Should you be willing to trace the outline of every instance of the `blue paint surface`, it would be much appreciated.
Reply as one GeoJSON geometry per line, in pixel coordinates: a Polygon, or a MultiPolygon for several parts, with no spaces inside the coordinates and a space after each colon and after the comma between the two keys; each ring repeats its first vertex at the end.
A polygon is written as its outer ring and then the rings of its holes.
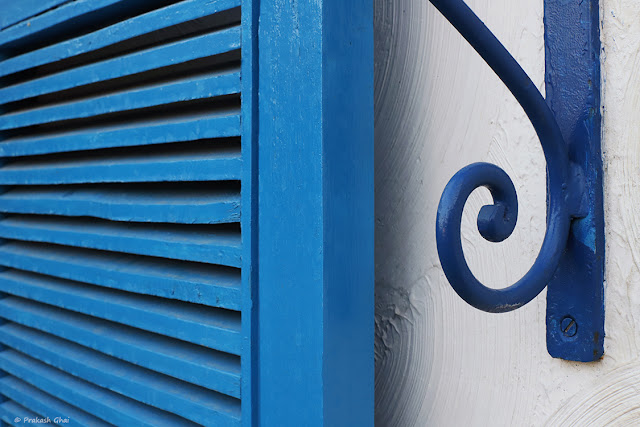
{"type": "Polygon", "coordinates": [[[96,83],[103,82],[148,71],[176,65],[239,49],[240,45],[241,30],[238,26],[209,34],[159,46],[129,54],[75,68],[0,89],[0,103],[6,103],[96,83]]]}
{"type": "Polygon", "coordinates": [[[241,267],[241,250],[240,233],[232,229],[220,228],[214,225],[200,226],[192,226],[179,224],[123,223],[88,218],[78,219],[59,217],[15,215],[0,221],[0,237],[8,239],[17,239],[36,242],[43,242],[104,250],[116,251],[142,255],[164,257],[189,261],[206,262],[235,267],[241,267]]]}
{"type": "MultiPolygon", "coordinates": [[[[50,37],[57,27],[65,28],[69,19],[73,19],[76,26],[86,20],[96,28],[87,34],[34,50],[6,59],[0,69],[0,76],[4,76],[49,63],[71,58],[143,36],[168,27],[182,24],[239,6],[242,0],[188,0],[121,21],[105,27],[101,23],[128,10],[122,5],[151,9],[154,4],[146,0],[76,0],[65,7],[58,9],[56,13],[50,13],[39,16],[37,20],[13,27],[0,33],[0,52],[9,43],[15,43],[25,38],[29,39],[40,34],[34,32],[39,30],[50,37]]],[[[158,5],[168,2],[163,0],[158,5]]]]}
{"type": "Polygon", "coordinates": [[[116,253],[31,242],[7,242],[0,246],[0,265],[18,269],[126,291],[236,310],[241,309],[240,292],[240,274],[237,269],[205,264],[120,253],[116,253]]]}
{"type": "Polygon", "coordinates": [[[4,310],[9,310],[5,317],[12,322],[53,335],[157,372],[165,373],[176,378],[206,387],[213,387],[220,383],[233,387],[233,383],[239,382],[239,359],[232,356],[184,342],[172,340],[160,335],[144,332],[134,328],[72,312],[15,297],[8,297],[0,300],[0,307],[4,310]]]}
{"type": "Polygon", "coordinates": [[[29,137],[16,137],[4,140],[0,147],[0,155],[10,157],[95,149],[182,142],[214,138],[240,136],[240,115],[238,110],[230,109],[216,114],[212,114],[184,117],[172,120],[168,119],[161,122],[154,120],[139,122],[135,124],[104,126],[97,129],[61,132],[43,136],[29,137]]]}
{"type": "Polygon", "coordinates": [[[0,30],[3,30],[10,26],[42,13],[48,10],[72,1],[73,0],[34,0],[8,1],[4,0],[2,3],[3,12],[0,16],[0,30]]]}
{"type": "Polygon", "coordinates": [[[41,186],[19,187],[0,194],[0,211],[8,213],[37,214],[46,214],[70,216],[88,216],[118,221],[200,224],[233,223],[240,219],[240,201],[237,191],[209,189],[195,183],[173,187],[163,183],[154,188],[147,185],[136,186],[128,185],[110,186],[41,186]]]}
{"type": "MultiPolygon", "coordinates": [[[[179,415],[205,425],[209,424],[216,419],[220,422],[225,422],[238,411],[229,410],[231,406],[223,397],[216,393],[175,379],[166,379],[162,376],[128,363],[123,363],[117,359],[35,330],[22,326],[12,324],[0,329],[0,341],[11,347],[36,359],[43,360],[57,368],[83,377],[96,378],[98,385],[164,410],[174,411],[179,415]]],[[[237,377],[226,379],[233,390],[238,390],[239,382],[237,377]]],[[[70,417],[71,414],[58,413],[58,416],[70,417]]]]}
{"type": "Polygon", "coordinates": [[[259,137],[258,141],[259,205],[259,351],[259,419],[262,426],[373,426],[373,227],[373,2],[332,0],[313,1],[261,0],[260,5],[259,55],[259,137]]]}
{"type": "Polygon", "coordinates": [[[229,353],[238,354],[240,350],[240,317],[239,313],[202,307],[187,303],[162,300],[154,297],[133,295],[101,287],[82,287],[76,282],[30,273],[10,270],[0,273],[0,290],[9,295],[17,296],[105,319],[184,340],[229,353]]]}
{"type": "Polygon", "coordinates": [[[547,101],[557,118],[569,149],[570,158],[584,174],[585,188],[582,204],[585,208],[584,214],[572,223],[566,250],[560,265],[548,286],[547,295],[547,348],[551,356],[569,360],[587,362],[600,359],[604,351],[604,226],[601,139],[599,5],[598,0],[590,0],[561,2],[545,0],[546,89],[547,101]],[[560,326],[563,318],[571,316],[577,322],[577,335],[568,338],[560,326]]]}
{"type": "Polygon", "coordinates": [[[163,83],[135,90],[131,90],[69,102],[7,114],[0,116],[0,130],[6,130],[66,120],[78,119],[101,115],[159,106],[168,104],[206,99],[226,95],[238,94],[240,90],[240,75],[238,70],[231,69],[204,77],[183,79],[169,84],[163,83]]]}

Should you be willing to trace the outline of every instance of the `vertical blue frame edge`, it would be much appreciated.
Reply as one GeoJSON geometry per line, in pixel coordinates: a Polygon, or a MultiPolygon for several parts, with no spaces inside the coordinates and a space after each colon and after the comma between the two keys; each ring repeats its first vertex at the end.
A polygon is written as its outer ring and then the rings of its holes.
{"type": "Polygon", "coordinates": [[[547,349],[551,356],[568,360],[587,362],[600,359],[604,352],[604,223],[601,143],[599,1],[595,0],[560,2],[553,0],[544,0],[544,10],[546,71],[545,76],[547,102],[555,115],[569,149],[570,160],[583,170],[585,186],[583,205],[588,209],[586,217],[573,220],[565,253],[547,290],[547,349]]]}
{"type": "Polygon", "coordinates": [[[252,343],[257,340],[259,332],[257,306],[258,268],[257,239],[258,235],[257,212],[258,205],[257,196],[257,160],[258,122],[257,79],[259,68],[257,57],[257,30],[259,6],[259,0],[243,0],[241,7],[242,49],[241,74],[242,141],[241,145],[243,164],[241,191],[242,217],[241,215],[242,259],[241,280],[243,309],[241,321],[243,348],[241,358],[242,392],[241,413],[243,426],[258,425],[257,417],[260,399],[257,399],[259,363],[258,354],[259,346],[252,343]]]}
{"type": "Polygon", "coordinates": [[[259,259],[253,315],[260,317],[252,336],[252,368],[254,426],[373,426],[373,327],[374,323],[373,194],[373,1],[319,0],[315,1],[261,0],[259,6],[257,66],[258,112],[252,121],[257,128],[257,159],[251,170],[257,171],[257,251],[259,259]]]}

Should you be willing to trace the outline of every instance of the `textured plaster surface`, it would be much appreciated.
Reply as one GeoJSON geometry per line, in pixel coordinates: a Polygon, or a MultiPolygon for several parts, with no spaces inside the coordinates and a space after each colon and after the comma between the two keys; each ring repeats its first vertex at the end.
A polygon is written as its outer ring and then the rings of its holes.
{"type": "MultiPolygon", "coordinates": [[[[463,223],[463,243],[471,269],[487,286],[502,287],[513,283],[528,270],[538,252],[545,230],[545,161],[535,134],[520,107],[490,69],[426,0],[375,0],[376,210],[376,422],[378,426],[623,425],[640,425],[640,3],[636,0],[601,0],[605,191],[606,237],[606,325],[605,356],[600,362],[581,364],[552,359],[545,350],[545,293],[519,311],[501,315],[482,313],[466,305],[450,288],[438,263],[434,232],[437,203],[447,181],[458,169],[477,160],[499,164],[513,179],[520,200],[518,224],[513,235],[500,245],[483,241],[475,227],[476,213],[490,198],[487,191],[478,190],[468,202],[463,223]]],[[[542,91],[544,83],[543,0],[467,0],[472,8],[498,36],[542,91]]]]}

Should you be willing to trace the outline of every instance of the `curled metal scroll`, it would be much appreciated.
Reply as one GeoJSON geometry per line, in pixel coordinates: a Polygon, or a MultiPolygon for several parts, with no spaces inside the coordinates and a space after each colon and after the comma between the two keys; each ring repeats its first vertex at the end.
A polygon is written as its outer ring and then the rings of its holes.
{"type": "Polygon", "coordinates": [[[570,163],[566,145],[555,117],[539,91],[521,67],[492,33],[462,0],[429,0],[433,4],[483,58],[508,88],[523,108],[538,136],[547,162],[547,229],[540,252],[532,267],[521,279],[511,286],[501,289],[488,288],[477,280],[466,263],[461,242],[461,225],[463,209],[470,194],[477,188],[484,186],[490,190],[495,204],[482,207],[478,217],[478,229],[485,239],[494,242],[504,241],[513,232],[517,218],[517,198],[514,186],[507,174],[497,166],[486,163],[474,163],[458,171],[447,185],[441,197],[438,208],[436,232],[438,253],[447,279],[459,296],[472,306],[487,312],[507,312],[518,308],[530,301],[541,292],[552,278],[558,266],[567,242],[572,218],[577,216],[581,195],[580,173],[570,163]]]}

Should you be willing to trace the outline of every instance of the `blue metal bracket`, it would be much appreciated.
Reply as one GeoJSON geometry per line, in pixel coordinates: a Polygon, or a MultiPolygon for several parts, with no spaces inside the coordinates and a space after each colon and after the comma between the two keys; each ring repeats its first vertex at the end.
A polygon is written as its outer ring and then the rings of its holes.
{"type": "Polygon", "coordinates": [[[487,163],[475,163],[460,170],[448,183],[441,197],[438,209],[436,233],[438,252],[445,275],[456,292],[470,305],[488,312],[507,312],[518,308],[530,301],[548,286],[547,301],[547,345],[550,356],[571,360],[587,362],[599,359],[603,353],[604,325],[603,284],[604,264],[604,233],[600,131],[599,9],[597,0],[545,0],[546,89],[547,99],[543,97],[517,62],[491,32],[462,0],[429,0],[473,47],[501,79],[522,106],[539,137],[547,164],[547,228],[541,250],[531,269],[516,283],[504,289],[491,289],[481,284],[471,272],[464,257],[461,241],[461,224],[463,208],[469,195],[481,185],[490,190],[495,203],[483,207],[478,216],[478,228],[484,239],[498,243],[512,234],[517,218],[517,196],[512,181],[502,169],[487,163]]]}

